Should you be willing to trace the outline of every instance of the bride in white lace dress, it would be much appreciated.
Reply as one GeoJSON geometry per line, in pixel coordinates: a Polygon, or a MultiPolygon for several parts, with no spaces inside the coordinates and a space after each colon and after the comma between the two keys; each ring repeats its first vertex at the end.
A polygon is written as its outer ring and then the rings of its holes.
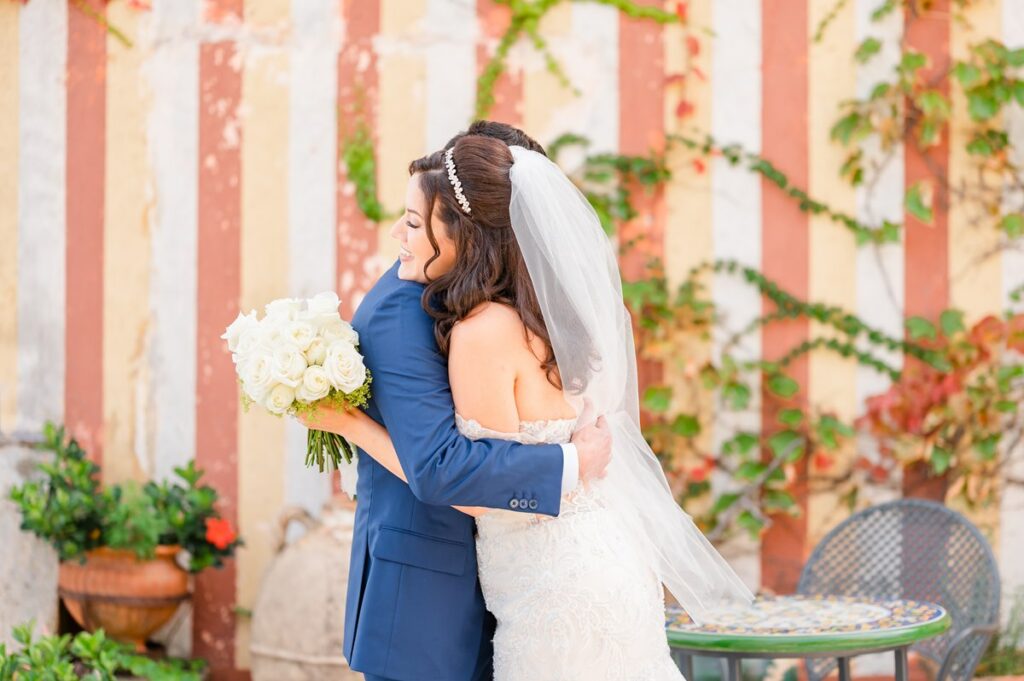
{"type": "MultiPolygon", "coordinates": [[[[635,358],[628,315],[623,308],[615,258],[591,208],[560,171],[540,153],[471,134],[458,139],[447,154],[436,154],[411,164],[405,213],[391,230],[400,243],[401,278],[426,273],[426,294],[440,350],[447,355],[458,428],[467,437],[511,439],[527,443],[567,443],[577,425],[604,414],[613,432],[613,457],[607,478],[587,486],[579,485],[563,499],[557,518],[509,509],[459,508],[476,517],[479,577],[486,605],[495,616],[494,673],[495,681],[678,681],[683,678],[672,661],[666,639],[663,582],[698,620],[721,605],[749,600],[749,593],[675,503],[657,461],[638,430],[635,358]]],[[[338,429],[400,478],[406,478],[385,430],[368,418],[355,414],[338,429]]],[[[511,503],[531,506],[526,494],[511,503]]]]}

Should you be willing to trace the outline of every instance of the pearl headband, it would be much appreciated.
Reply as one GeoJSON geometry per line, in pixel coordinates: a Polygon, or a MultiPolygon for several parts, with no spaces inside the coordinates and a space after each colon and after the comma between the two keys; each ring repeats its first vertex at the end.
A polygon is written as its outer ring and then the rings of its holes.
{"type": "Polygon", "coordinates": [[[464,213],[471,214],[471,209],[469,203],[462,190],[462,185],[456,174],[455,166],[453,158],[453,154],[454,148],[452,147],[445,152],[445,165],[447,169],[449,180],[454,190],[456,198],[464,213]]]}

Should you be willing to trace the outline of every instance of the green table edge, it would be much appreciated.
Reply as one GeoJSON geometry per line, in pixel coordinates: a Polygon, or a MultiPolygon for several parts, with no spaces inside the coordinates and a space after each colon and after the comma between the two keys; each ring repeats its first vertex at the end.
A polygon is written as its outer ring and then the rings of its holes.
{"type": "Polygon", "coordinates": [[[944,633],[952,625],[948,611],[944,611],[942,617],[932,621],[891,630],[827,633],[819,635],[764,635],[742,636],[717,632],[688,632],[666,628],[669,646],[693,650],[695,654],[719,652],[760,654],[774,654],[839,653],[850,650],[876,649],[880,651],[908,645],[944,633]]]}

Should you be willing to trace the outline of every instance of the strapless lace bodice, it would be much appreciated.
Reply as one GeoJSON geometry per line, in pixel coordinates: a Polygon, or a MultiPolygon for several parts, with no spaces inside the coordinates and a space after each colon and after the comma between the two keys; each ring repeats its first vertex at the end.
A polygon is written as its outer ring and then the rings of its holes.
{"type": "MultiPolygon", "coordinates": [[[[685,681],[671,660],[664,632],[664,601],[660,583],[648,567],[620,550],[626,541],[602,498],[601,485],[579,486],[562,500],[558,518],[497,508],[477,518],[477,553],[480,581],[486,604],[498,621],[494,642],[494,681],[685,681]]],[[[485,428],[479,422],[456,415],[458,430],[471,439],[494,438],[533,444],[569,442],[576,424],[576,418],[521,422],[518,433],[505,433],[485,428]]]]}
{"type": "Polygon", "coordinates": [[[472,439],[481,439],[486,438],[512,440],[527,444],[556,444],[570,442],[577,418],[521,421],[518,433],[507,433],[486,428],[477,421],[456,414],[456,424],[462,434],[472,439]]]}

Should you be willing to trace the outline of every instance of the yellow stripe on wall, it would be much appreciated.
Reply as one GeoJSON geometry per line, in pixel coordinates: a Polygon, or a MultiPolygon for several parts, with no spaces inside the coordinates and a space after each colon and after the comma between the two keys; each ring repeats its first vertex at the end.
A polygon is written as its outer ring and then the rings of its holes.
{"type": "Polygon", "coordinates": [[[141,71],[145,50],[140,44],[141,14],[124,3],[111,3],[107,9],[110,22],[133,38],[136,46],[128,47],[109,34],[107,40],[106,132],[104,202],[103,413],[104,436],[103,478],[106,484],[148,478],[152,471],[144,470],[145,453],[137,450],[137,441],[144,441],[147,416],[146,396],[149,392],[147,337],[149,322],[150,234],[147,199],[150,186],[146,125],[151,99],[141,71]]]}
{"type": "Polygon", "coordinates": [[[14,429],[17,412],[17,325],[18,221],[19,77],[19,48],[18,35],[20,4],[10,2],[0,3],[0,99],[3,103],[0,107],[0,158],[5,159],[0,165],[0,243],[5,244],[0,250],[0,433],[14,429]]]}
{"type": "MultiPolygon", "coordinates": [[[[681,284],[690,270],[699,264],[713,259],[712,224],[711,161],[670,142],[667,160],[673,179],[665,187],[664,265],[671,291],[681,284]]],[[[662,34],[666,77],[689,71],[683,82],[666,87],[664,99],[664,126],[666,131],[692,135],[694,129],[709,132],[712,128],[712,93],[709,78],[712,71],[712,47],[710,38],[697,28],[712,25],[712,3],[689,3],[689,30],[677,24],[667,25],[662,34]],[[682,117],[677,116],[678,105],[685,99],[692,107],[692,114],[682,117]],[[686,39],[687,32],[698,42],[699,52],[691,57],[686,39]]],[[[689,345],[679,349],[677,366],[667,368],[666,375],[675,378],[676,408],[684,412],[708,415],[714,410],[714,400],[711,391],[698,391],[696,395],[688,394],[683,388],[693,381],[684,377],[683,372],[702,365],[711,359],[711,340],[703,341],[693,337],[689,345]]],[[[710,451],[713,446],[713,419],[703,419],[703,428],[695,443],[702,451],[710,451]]]]}
{"type": "MultiPolygon", "coordinates": [[[[407,168],[410,161],[426,153],[426,108],[430,93],[426,91],[426,53],[413,49],[418,28],[427,11],[427,0],[380,0],[380,32],[378,38],[384,46],[378,57],[379,71],[377,114],[378,183],[381,200],[386,211],[400,210],[403,205],[408,178],[407,168]]],[[[398,244],[389,234],[391,221],[386,219],[380,224],[378,255],[382,263],[391,263],[398,255],[398,244]]]]}
{"type": "MultiPolygon", "coordinates": [[[[991,216],[979,214],[977,198],[959,202],[954,195],[949,210],[949,269],[950,307],[965,311],[965,322],[969,325],[987,314],[996,313],[1003,307],[1003,274],[999,248],[1000,238],[991,216]]],[[[949,182],[952,187],[977,184],[978,163],[965,151],[970,138],[970,131],[978,125],[970,119],[962,89],[955,83],[951,86],[952,114],[950,133],[949,182]]],[[[1001,39],[1002,31],[1001,21],[1002,9],[999,0],[983,0],[971,4],[968,23],[951,21],[950,51],[953,61],[970,59],[970,46],[990,38],[1001,39]]],[[[1000,504],[998,499],[987,508],[970,508],[957,500],[955,483],[951,483],[947,502],[971,518],[989,538],[994,548],[998,550],[1000,504]]],[[[999,176],[990,176],[985,180],[997,188],[1002,186],[999,176]]],[[[994,474],[993,479],[1000,483],[1000,476],[994,474]]]]}
{"type": "MultiPolygon", "coordinates": [[[[287,40],[290,11],[289,0],[250,0],[245,7],[247,27],[269,37],[269,42],[249,52],[243,69],[241,139],[241,310],[256,308],[261,315],[266,302],[288,295],[288,178],[289,64],[287,40]]],[[[242,608],[253,608],[263,575],[274,554],[276,520],[284,504],[285,466],[302,466],[302,461],[286,461],[285,421],[258,407],[239,414],[238,485],[238,518],[240,531],[246,542],[237,559],[237,602],[242,608]]],[[[235,633],[236,666],[242,670],[250,667],[251,618],[239,617],[235,633]]]]}
{"type": "MultiPolygon", "coordinates": [[[[855,61],[851,58],[855,50],[855,8],[852,2],[841,7],[820,42],[810,42],[808,48],[809,70],[808,122],[810,195],[847,214],[855,214],[855,190],[838,175],[846,152],[839,145],[830,141],[829,131],[839,116],[839,102],[854,97],[856,84],[855,61]]],[[[850,231],[821,216],[811,216],[809,227],[809,298],[851,310],[856,310],[856,242],[850,231]]],[[[850,423],[856,412],[856,364],[829,351],[818,351],[810,356],[809,393],[810,402],[850,423]]],[[[853,446],[834,455],[831,465],[817,466],[813,456],[808,468],[810,491],[808,498],[808,546],[814,546],[826,532],[847,514],[838,497],[846,489],[829,484],[826,491],[816,492],[815,478],[841,476],[853,462],[853,446]]],[[[813,35],[819,24],[833,8],[830,3],[810,2],[808,36],[813,35]]],[[[812,323],[811,338],[832,334],[828,329],[812,323]]]]}

